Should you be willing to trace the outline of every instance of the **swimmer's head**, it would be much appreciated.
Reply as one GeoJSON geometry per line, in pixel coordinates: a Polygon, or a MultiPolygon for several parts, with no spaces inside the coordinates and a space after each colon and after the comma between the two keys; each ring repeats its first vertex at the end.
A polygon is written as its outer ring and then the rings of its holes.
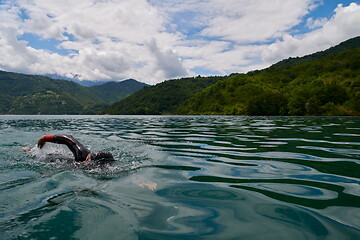
{"type": "Polygon", "coordinates": [[[91,161],[93,161],[99,163],[109,163],[115,161],[115,160],[110,152],[106,151],[100,151],[98,152],[92,152],[90,157],[91,161]]]}

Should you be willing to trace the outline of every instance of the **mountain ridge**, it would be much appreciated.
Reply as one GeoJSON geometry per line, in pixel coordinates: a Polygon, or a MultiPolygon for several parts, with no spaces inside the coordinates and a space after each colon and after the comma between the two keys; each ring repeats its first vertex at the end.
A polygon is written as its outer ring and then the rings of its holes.
{"type": "Polygon", "coordinates": [[[285,59],[265,69],[252,71],[245,74],[235,73],[228,76],[197,77],[168,80],[152,86],[131,79],[123,82],[108,82],[101,85],[86,87],[72,81],[62,80],[55,80],[47,77],[6,72],[0,70],[0,113],[5,114],[94,114],[98,113],[107,114],[200,114],[257,115],[360,115],[360,37],[355,37],[326,50],[298,58],[285,59]]]}
{"type": "Polygon", "coordinates": [[[30,75],[8,72],[4,71],[0,71],[0,113],[5,114],[94,114],[106,107],[106,105],[119,100],[139,90],[148,85],[134,80],[116,83],[111,83],[112,87],[106,87],[107,94],[103,93],[104,86],[100,85],[90,87],[86,87],[72,81],[64,80],[52,79],[48,77],[36,75],[30,75]]]}
{"type": "Polygon", "coordinates": [[[279,64],[263,70],[254,71],[247,74],[236,74],[203,90],[183,104],[178,110],[178,114],[220,114],[243,115],[312,115],[321,116],[344,115],[360,115],[360,36],[344,42],[327,50],[297,59],[286,60],[279,64]]]}
{"type": "MultiPolygon", "coordinates": [[[[248,115],[360,115],[360,36],[343,42],[326,50],[322,51],[299,58],[291,58],[283,60],[265,69],[252,71],[245,74],[233,74],[220,78],[211,84],[197,89],[184,97],[180,97],[185,94],[176,90],[187,83],[179,83],[184,79],[172,80],[174,87],[170,87],[169,81],[148,87],[112,105],[101,113],[110,114],[205,114],[248,115]],[[179,99],[176,101],[168,101],[172,98],[179,99]]],[[[193,78],[193,82],[201,79],[205,77],[193,78]]]]}
{"type": "Polygon", "coordinates": [[[194,78],[187,78],[168,80],[153,86],[146,87],[124,99],[121,101],[115,103],[108,108],[101,112],[104,114],[128,114],[133,115],[152,114],[156,115],[161,114],[172,114],[178,106],[181,103],[192,96],[197,92],[206,87],[211,85],[224,78],[225,77],[196,77],[194,78]]]}
{"type": "Polygon", "coordinates": [[[322,51],[314,52],[316,53],[306,55],[302,57],[291,57],[287,59],[282,60],[270,66],[269,68],[277,68],[288,67],[288,66],[300,64],[319,59],[330,55],[338,53],[342,51],[350,49],[355,48],[360,45],[360,37],[355,37],[350,39],[349,39],[339,44],[322,51]]]}

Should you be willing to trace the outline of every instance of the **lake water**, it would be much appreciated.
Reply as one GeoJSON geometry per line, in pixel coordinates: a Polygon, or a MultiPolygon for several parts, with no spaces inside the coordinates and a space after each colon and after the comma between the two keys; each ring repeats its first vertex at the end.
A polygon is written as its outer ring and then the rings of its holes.
{"type": "Polygon", "coordinates": [[[217,239],[360,239],[360,118],[341,117],[257,117],[197,116],[0,116],[0,239],[217,239]],[[65,146],[48,143],[43,150],[35,149],[36,141],[44,134],[72,134],[92,151],[106,150],[111,152],[118,161],[111,165],[102,167],[73,163],[70,151],[65,146]],[[19,149],[24,146],[29,146],[34,149],[28,154],[19,149]]]}

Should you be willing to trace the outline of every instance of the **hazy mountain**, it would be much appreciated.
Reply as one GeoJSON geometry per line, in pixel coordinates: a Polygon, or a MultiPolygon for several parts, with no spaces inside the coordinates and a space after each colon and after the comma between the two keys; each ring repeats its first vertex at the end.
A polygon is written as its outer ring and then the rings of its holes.
{"type": "Polygon", "coordinates": [[[100,85],[97,85],[89,87],[90,90],[104,101],[104,102],[109,103],[113,103],[120,100],[125,98],[130,95],[149,85],[139,82],[133,79],[129,79],[121,82],[108,82],[104,84],[100,85]]]}

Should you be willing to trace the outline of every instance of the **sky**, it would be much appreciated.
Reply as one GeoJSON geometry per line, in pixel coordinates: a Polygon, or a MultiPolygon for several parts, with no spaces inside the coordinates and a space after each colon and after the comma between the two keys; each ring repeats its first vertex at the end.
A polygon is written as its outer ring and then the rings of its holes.
{"type": "Polygon", "coordinates": [[[283,59],[302,56],[324,50],[341,42],[360,35],[360,1],[356,0],[344,1],[324,0],[137,0],[0,0],[0,70],[30,74],[46,75],[50,74],[83,80],[98,81],[118,81],[131,78],[150,84],[154,84],[170,79],[195,76],[227,75],[233,73],[242,73],[265,68],[283,59]]]}

